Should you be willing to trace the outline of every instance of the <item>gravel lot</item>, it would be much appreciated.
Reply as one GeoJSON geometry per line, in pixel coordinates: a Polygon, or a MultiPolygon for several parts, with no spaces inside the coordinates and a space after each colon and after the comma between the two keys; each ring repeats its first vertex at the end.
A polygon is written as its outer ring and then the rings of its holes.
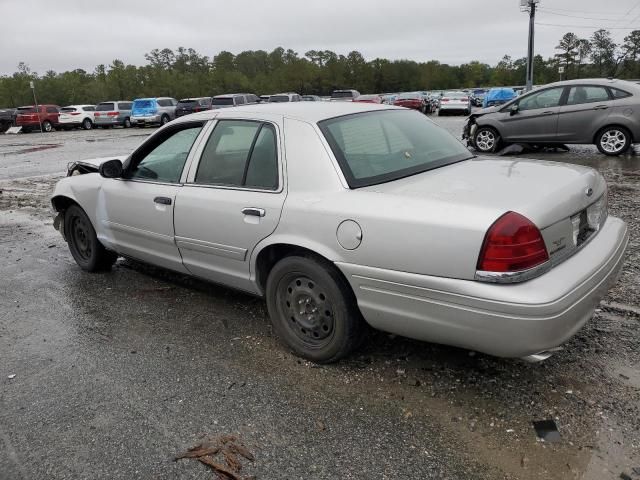
{"type": "MultiPolygon", "coordinates": [[[[243,461],[243,475],[264,479],[424,479],[618,479],[622,473],[640,480],[640,231],[640,156],[607,159],[590,147],[577,147],[566,153],[540,153],[526,157],[588,165],[598,169],[608,180],[610,213],[629,222],[631,241],[622,275],[593,318],[561,352],[536,366],[375,332],[359,353],[336,365],[318,367],[289,354],[274,338],[262,300],[121,258],[110,274],[90,275],[77,268],[62,239],[52,227],[47,196],[69,160],[129,153],[151,130],[119,130],[0,136],[0,479],[72,478],[105,479],[216,478],[206,467],[193,460],[172,461],[174,456],[208,436],[235,434],[255,456],[254,462],[243,461]],[[560,443],[537,441],[531,421],[554,419],[561,433],[560,443]]],[[[458,136],[464,120],[459,116],[433,119],[458,136]]]]}

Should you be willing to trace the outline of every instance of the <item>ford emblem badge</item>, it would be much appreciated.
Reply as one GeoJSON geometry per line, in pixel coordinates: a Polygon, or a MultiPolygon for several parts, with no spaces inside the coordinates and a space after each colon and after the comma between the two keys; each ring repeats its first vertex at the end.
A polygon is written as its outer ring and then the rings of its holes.
{"type": "Polygon", "coordinates": [[[591,197],[593,194],[593,190],[592,188],[588,188],[585,193],[586,193],[586,196],[591,197]]]}

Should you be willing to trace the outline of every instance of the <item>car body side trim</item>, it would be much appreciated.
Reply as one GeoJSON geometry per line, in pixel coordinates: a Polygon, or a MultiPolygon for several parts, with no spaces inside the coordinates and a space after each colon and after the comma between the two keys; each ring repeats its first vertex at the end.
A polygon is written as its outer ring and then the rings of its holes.
{"type": "Polygon", "coordinates": [[[208,254],[214,255],[241,261],[245,261],[247,254],[247,249],[204,241],[190,238],[176,236],[175,239],[178,248],[208,254]]]}
{"type": "Polygon", "coordinates": [[[106,220],[103,220],[102,223],[106,228],[117,231],[129,234],[159,242],[170,244],[175,244],[173,236],[165,235],[156,232],[140,229],[130,226],[124,225],[106,220]]]}

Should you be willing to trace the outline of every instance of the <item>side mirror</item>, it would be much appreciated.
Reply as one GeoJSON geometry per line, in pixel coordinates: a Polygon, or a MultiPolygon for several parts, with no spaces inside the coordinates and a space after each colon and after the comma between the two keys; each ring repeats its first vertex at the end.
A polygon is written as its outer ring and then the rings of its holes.
{"type": "Polygon", "coordinates": [[[123,173],[123,166],[121,161],[117,159],[113,159],[115,160],[110,160],[103,163],[99,166],[99,172],[102,177],[107,178],[120,178],[123,173]]]}
{"type": "Polygon", "coordinates": [[[510,109],[510,115],[512,116],[518,113],[519,111],[519,107],[517,103],[513,105],[512,105],[510,109]]]}

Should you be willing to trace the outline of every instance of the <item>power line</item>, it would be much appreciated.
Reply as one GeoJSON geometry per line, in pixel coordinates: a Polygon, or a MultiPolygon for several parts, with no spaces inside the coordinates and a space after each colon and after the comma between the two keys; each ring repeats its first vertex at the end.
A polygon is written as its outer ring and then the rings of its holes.
{"type": "Polygon", "coordinates": [[[546,13],[547,14],[560,16],[573,18],[590,20],[607,21],[611,22],[620,23],[620,19],[606,19],[602,18],[588,17],[573,15],[562,13],[556,13],[545,9],[541,9],[542,13],[546,13]]]}
{"type": "Polygon", "coordinates": [[[620,30],[636,30],[636,27],[606,27],[606,28],[601,25],[587,25],[565,24],[556,24],[542,23],[536,22],[536,25],[547,26],[557,27],[572,28],[579,28],[598,29],[602,29],[609,30],[613,29],[620,30]]]}
{"type": "MultiPolygon", "coordinates": [[[[626,16],[630,12],[624,13],[605,12],[585,11],[580,12],[589,15],[607,15],[626,16]]],[[[556,7],[550,8],[541,6],[540,9],[546,11],[569,12],[574,13],[577,11],[574,9],[570,9],[554,8],[556,7]]]]}

